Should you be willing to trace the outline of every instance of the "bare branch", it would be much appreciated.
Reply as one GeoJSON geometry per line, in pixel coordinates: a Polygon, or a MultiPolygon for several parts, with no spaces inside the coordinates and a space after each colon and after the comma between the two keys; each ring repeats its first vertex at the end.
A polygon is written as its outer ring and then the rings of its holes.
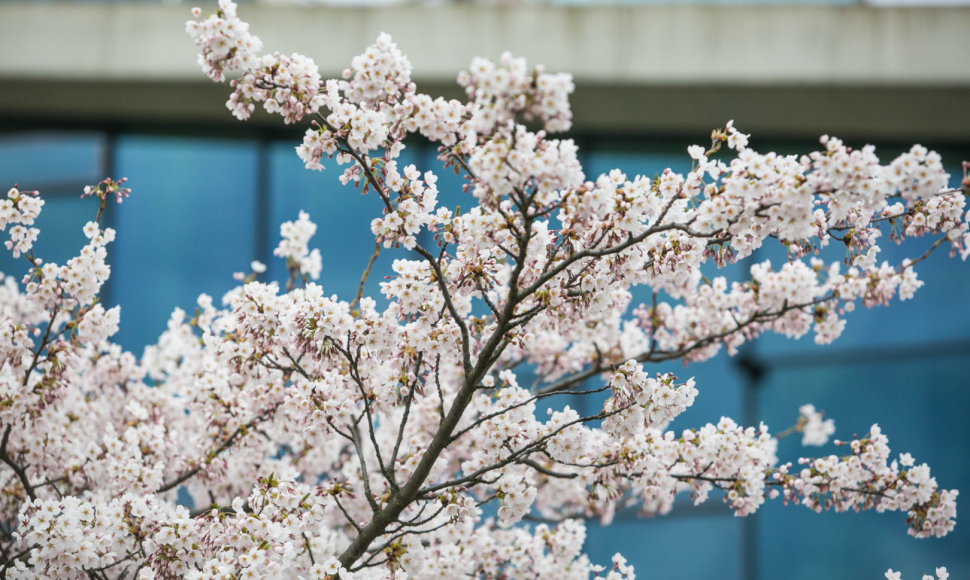
{"type": "Polygon", "coordinates": [[[36,495],[34,487],[30,482],[25,467],[17,463],[10,455],[7,448],[12,425],[7,425],[0,442],[0,460],[13,470],[29,498],[32,500],[36,499],[36,495]]]}
{"type": "Polygon", "coordinates": [[[379,241],[375,241],[374,251],[370,257],[366,266],[361,276],[357,293],[349,305],[349,310],[353,311],[362,298],[365,289],[365,285],[373,266],[381,251],[381,245],[379,241]]]}

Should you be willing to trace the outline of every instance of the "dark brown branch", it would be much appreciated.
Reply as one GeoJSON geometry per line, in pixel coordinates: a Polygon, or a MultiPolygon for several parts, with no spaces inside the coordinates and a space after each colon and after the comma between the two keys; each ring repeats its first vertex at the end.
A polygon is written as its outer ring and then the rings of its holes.
{"type": "Polygon", "coordinates": [[[371,490],[365,456],[359,431],[355,422],[350,427],[353,443],[358,456],[358,460],[361,472],[361,477],[365,498],[374,512],[378,512],[380,508],[375,499],[371,490]]]}
{"type": "Polygon", "coordinates": [[[22,386],[27,387],[30,377],[36,368],[42,351],[48,346],[52,330],[56,316],[60,311],[56,306],[51,309],[51,314],[47,323],[43,338],[37,348],[34,352],[32,362],[26,371],[22,382],[22,386]]]}
{"type": "Polygon", "coordinates": [[[450,442],[451,435],[471,401],[478,385],[490,367],[491,362],[500,355],[506,344],[505,340],[510,321],[520,300],[518,289],[518,280],[524,267],[528,241],[531,234],[532,219],[524,215],[523,235],[520,241],[519,258],[510,276],[510,287],[505,306],[497,319],[494,331],[482,347],[476,364],[472,364],[470,352],[471,344],[468,330],[456,309],[447,290],[447,283],[439,264],[426,249],[419,245],[415,250],[427,260],[435,272],[449,312],[461,331],[464,380],[450,407],[408,481],[396,492],[391,493],[386,504],[361,531],[339,557],[341,564],[348,568],[365,553],[369,546],[400,514],[411,502],[421,494],[421,487],[441,454],[450,442]]]}
{"type": "MultiPolygon", "coordinates": [[[[408,393],[406,397],[402,419],[398,427],[398,431],[390,460],[390,466],[391,474],[393,477],[395,467],[399,453],[401,443],[403,442],[404,431],[407,424],[412,403],[414,398],[414,394],[419,380],[419,372],[423,357],[423,353],[419,353],[415,365],[415,378],[410,385],[408,393]]],[[[398,489],[396,478],[392,477],[389,482],[394,490],[398,489]]]]}
{"type": "Polygon", "coordinates": [[[336,504],[338,508],[343,514],[350,525],[356,530],[358,534],[362,534],[362,530],[360,526],[350,515],[343,506],[339,500],[339,496],[335,494],[333,497],[336,504]]]}
{"type": "Polygon", "coordinates": [[[530,467],[536,471],[550,477],[564,479],[572,479],[578,477],[578,473],[567,473],[557,472],[550,469],[546,468],[530,459],[524,459],[519,462],[530,467]]]}
{"type": "Polygon", "coordinates": [[[462,362],[465,373],[469,374],[472,369],[470,346],[470,336],[467,326],[457,310],[452,300],[450,292],[447,287],[447,279],[441,269],[439,261],[434,258],[435,257],[420,244],[415,247],[415,251],[425,259],[433,270],[447,310],[452,319],[458,327],[462,337],[461,349],[462,351],[462,362]]]}
{"type": "Polygon", "coordinates": [[[24,466],[19,465],[9,453],[7,448],[12,425],[7,425],[0,442],[0,460],[13,470],[31,501],[36,499],[36,495],[34,487],[30,482],[24,466]]]}

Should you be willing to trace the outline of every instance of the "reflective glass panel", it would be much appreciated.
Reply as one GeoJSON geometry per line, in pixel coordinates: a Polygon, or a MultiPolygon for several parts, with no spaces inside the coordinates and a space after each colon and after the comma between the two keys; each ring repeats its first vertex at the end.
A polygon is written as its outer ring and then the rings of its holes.
{"type": "Polygon", "coordinates": [[[257,146],[253,142],[169,137],[131,136],[118,139],[116,164],[119,175],[127,176],[134,193],[117,211],[117,240],[112,251],[112,302],[123,305],[121,329],[116,338],[123,345],[138,352],[144,345],[157,339],[175,305],[193,313],[199,292],[209,293],[219,305],[223,294],[235,284],[232,275],[234,271],[246,271],[257,250],[255,241],[257,178],[257,146]]]}

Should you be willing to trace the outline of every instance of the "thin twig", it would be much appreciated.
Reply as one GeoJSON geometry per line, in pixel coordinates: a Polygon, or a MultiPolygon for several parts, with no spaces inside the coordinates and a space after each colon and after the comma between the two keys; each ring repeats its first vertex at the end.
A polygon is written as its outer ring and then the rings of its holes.
{"type": "Polygon", "coordinates": [[[362,298],[364,293],[366,282],[371,272],[373,266],[381,251],[381,244],[379,241],[375,241],[374,250],[361,276],[357,293],[354,299],[349,305],[349,310],[353,311],[362,298]]]}

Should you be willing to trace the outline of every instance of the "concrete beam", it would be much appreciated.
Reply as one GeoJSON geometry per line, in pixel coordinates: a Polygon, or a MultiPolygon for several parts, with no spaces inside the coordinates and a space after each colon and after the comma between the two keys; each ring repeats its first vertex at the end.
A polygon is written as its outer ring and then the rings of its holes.
{"type": "MultiPolygon", "coordinates": [[[[779,134],[855,133],[906,138],[915,133],[968,141],[970,121],[966,105],[970,100],[970,7],[892,7],[812,5],[747,6],[699,5],[553,6],[538,4],[499,6],[467,4],[340,7],[245,4],[239,10],[268,49],[312,55],[325,75],[336,75],[383,30],[389,32],[412,61],[421,91],[457,95],[453,78],[475,55],[493,57],[507,49],[551,70],[573,72],[578,89],[575,98],[577,130],[617,132],[682,132],[719,125],[733,116],[741,127],[764,128],[779,134]]],[[[221,106],[228,89],[209,86],[195,63],[195,49],[183,31],[188,5],[148,4],[1,3],[0,8],[0,116],[8,119],[44,116],[149,122],[182,119],[229,120],[221,106]]]]}

